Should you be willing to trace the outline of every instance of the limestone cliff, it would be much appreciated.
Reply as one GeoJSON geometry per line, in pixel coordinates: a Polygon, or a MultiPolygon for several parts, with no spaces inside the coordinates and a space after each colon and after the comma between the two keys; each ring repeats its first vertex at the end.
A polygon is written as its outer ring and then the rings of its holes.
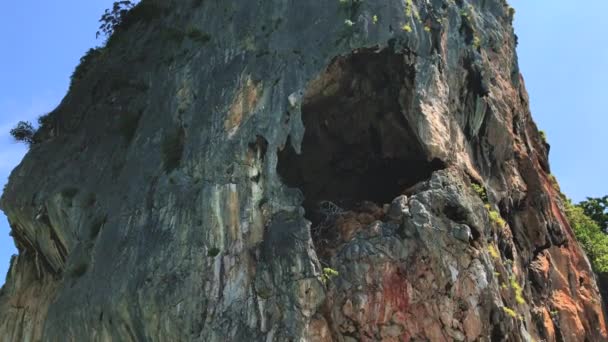
{"type": "Polygon", "coordinates": [[[89,55],[78,69],[69,93],[38,133],[39,140],[11,176],[1,201],[19,250],[0,296],[0,340],[5,341],[586,341],[607,340],[598,288],[588,261],[573,236],[549,176],[548,151],[530,115],[527,96],[517,65],[511,8],[502,0],[300,0],[144,0],[129,25],[118,31],[105,48],[89,55]]]}

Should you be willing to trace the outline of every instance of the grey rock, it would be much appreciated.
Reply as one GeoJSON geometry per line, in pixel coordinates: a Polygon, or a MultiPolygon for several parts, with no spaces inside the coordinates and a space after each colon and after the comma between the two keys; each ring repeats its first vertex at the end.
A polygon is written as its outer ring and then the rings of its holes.
{"type": "Polygon", "coordinates": [[[452,233],[455,238],[462,241],[467,243],[471,240],[473,236],[472,235],[471,230],[467,225],[461,224],[463,225],[459,225],[452,227],[452,233]]]}
{"type": "Polygon", "coordinates": [[[67,95],[39,132],[40,140],[12,173],[0,200],[18,250],[0,295],[0,339],[6,341],[258,341],[380,339],[384,336],[417,340],[488,340],[498,334],[506,340],[548,339],[547,331],[560,331],[564,340],[606,341],[599,294],[590,268],[559,213],[559,201],[542,186],[549,158],[529,112],[527,95],[520,78],[508,5],[502,0],[462,2],[442,1],[212,1],[142,0],[145,15],[117,32],[107,47],[83,64],[67,95]],[[487,185],[493,206],[500,207],[509,226],[499,230],[489,222],[483,203],[471,189],[471,178],[487,185]],[[525,305],[504,294],[488,274],[510,270],[521,285],[525,305]],[[550,274],[535,272],[535,282],[550,282],[544,277],[587,278],[579,287],[555,281],[545,288],[533,288],[527,277],[530,265],[547,265],[550,274]],[[551,320],[531,320],[530,311],[547,312],[562,298],[572,299],[577,308],[563,308],[558,330],[551,320]],[[452,226],[466,225],[480,238],[468,245],[454,238],[452,226]],[[326,200],[343,208],[322,218],[314,217],[313,203],[326,200]],[[401,192],[409,197],[397,199],[386,212],[370,205],[360,213],[353,202],[389,203],[401,192]],[[513,258],[513,267],[490,253],[490,245],[513,258]],[[524,320],[510,319],[503,307],[515,308],[524,320]],[[374,221],[381,221],[379,229],[368,230],[374,221]],[[568,242],[557,248],[546,241],[568,242]],[[483,42],[477,49],[472,42],[474,37],[483,42]]]}
{"type": "Polygon", "coordinates": [[[404,216],[408,216],[410,215],[407,196],[401,195],[393,200],[391,204],[387,215],[390,220],[400,222],[404,216]]]}

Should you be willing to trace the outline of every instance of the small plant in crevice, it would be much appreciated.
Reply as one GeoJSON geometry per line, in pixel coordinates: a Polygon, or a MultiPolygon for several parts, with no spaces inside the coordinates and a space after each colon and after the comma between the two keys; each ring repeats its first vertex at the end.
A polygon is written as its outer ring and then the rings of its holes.
{"type": "MultiPolygon", "coordinates": [[[[411,25],[411,17],[413,16],[418,23],[422,24],[422,19],[419,12],[418,11],[415,7],[413,3],[413,0],[406,0],[405,5],[405,17],[407,18],[408,22],[403,24],[401,27],[402,31],[409,33],[413,31],[413,29],[411,25]]],[[[430,32],[430,28],[429,26],[428,31],[425,25],[425,31],[430,32]]]]}
{"type": "Polygon", "coordinates": [[[505,306],[504,308],[503,306],[503,311],[508,315],[513,318],[517,318],[518,316],[515,310],[514,310],[510,308],[505,306]]]}
{"type": "Polygon", "coordinates": [[[495,248],[493,244],[489,244],[487,248],[488,250],[488,254],[494,259],[500,259],[500,255],[496,248],[495,248]]]}
{"type": "Polygon", "coordinates": [[[479,36],[475,35],[472,42],[472,45],[474,49],[479,50],[481,47],[481,38],[479,36]]]}
{"type": "Polygon", "coordinates": [[[489,204],[486,204],[485,207],[487,209],[489,218],[492,223],[502,228],[506,225],[506,222],[498,212],[493,209],[492,208],[489,204]]]}
{"type": "Polygon", "coordinates": [[[170,172],[178,167],[179,167],[182,157],[184,146],[184,131],[182,127],[166,133],[163,138],[162,143],[161,149],[163,161],[163,165],[165,172],[169,173],[170,172]]]}
{"type": "Polygon", "coordinates": [[[473,18],[473,5],[467,4],[460,12],[461,19],[461,23],[460,32],[464,37],[466,44],[470,44],[474,49],[479,49],[481,46],[481,41],[475,28],[475,24],[473,18]]]}
{"type": "Polygon", "coordinates": [[[328,267],[324,267],[326,268],[323,268],[323,274],[321,275],[321,279],[324,284],[327,284],[328,281],[335,277],[339,275],[339,272],[334,269],[328,267]]]}
{"type": "Polygon", "coordinates": [[[512,277],[509,279],[511,287],[515,294],[515,299],[517,303],[521,305],[526,304],[526,302],[523,296],[523,290],[517,281],[515,277],[512,277]]]}
{"type": "Polygon", "coordinates": [[[481,185],[476,183],[472,183],[471,186],[472,188],[475,192],[480,198],[484,203],[488,203],[488,199],[487,192],[484,186],[481,185]]]}

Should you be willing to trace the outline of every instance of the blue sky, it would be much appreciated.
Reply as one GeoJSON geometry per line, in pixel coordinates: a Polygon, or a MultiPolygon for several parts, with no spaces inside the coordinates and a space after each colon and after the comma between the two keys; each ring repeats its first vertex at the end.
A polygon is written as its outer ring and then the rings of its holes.
{"type": "MultiPolygon", "coordinates": [[[[607,145],[604,131],[608,128],[608,105],[603,102],[608,99],[608,36],[605,25],[605,15],[608,11],[608,0],[588,0],[583,3],[567,0],[542,1],[538,0],[511,0],[511,5],[517,10],[515,24],[518,36],[520,64],[531,100],[532,113],[539,127],[545,131],[552,146],[551,155],[552,170],[559,180],[563,191],[574,200],[581,200],[588,196],[602,196],[608,194],[608,182],[604,179],[608,173],[607,145]]],[[[71,73],[81,57],[89,48],[99,44],[95,39],[99,18],[105,9],[111,6],[113,0],[64,0],[60,1],[20,0],[5,4],[3,18],[0,22],[0,44],[4,52],[0,54],[0,184],[0,190],[13,167],[18,164],[26,150],[22,145],[12,142],[7,132],[19,120],[34,120],[40,115],[50,111],[57,106],[67,90],[71,73]]],[[[0,283],[3,282],[11,255],[16,252],[5,217],[0,212],[0,283]]]]}

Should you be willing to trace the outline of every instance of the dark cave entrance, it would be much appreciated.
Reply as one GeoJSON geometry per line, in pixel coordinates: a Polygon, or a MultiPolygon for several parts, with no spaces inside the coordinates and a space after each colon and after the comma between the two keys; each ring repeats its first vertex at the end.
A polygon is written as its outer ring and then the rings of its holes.
{"type": "Polygon", "coordinates": [[[296,154],[290,144],[279,153],[278,172],[287,186],[299,188],[305,195],[304,206],[307,218],[315,225],[319,219],[315,214],[321,201],[330,201],[347,210],[354,209],[361,201],[370,201],[379,204],[388,203],[409,187],[430,177],[432,172],[443,167],[440,161],[429,161],[426,155],[402,112],[402,108],[409,108],[413,95],[414,71],[405,54],[396,54],[385,50],[380,52],[370,51],[358,52],[334,59],[324,73],[310,83],[304,95],[302,106],[302,119],[306,130],[302,145],[302,154],[296,154]]]}

